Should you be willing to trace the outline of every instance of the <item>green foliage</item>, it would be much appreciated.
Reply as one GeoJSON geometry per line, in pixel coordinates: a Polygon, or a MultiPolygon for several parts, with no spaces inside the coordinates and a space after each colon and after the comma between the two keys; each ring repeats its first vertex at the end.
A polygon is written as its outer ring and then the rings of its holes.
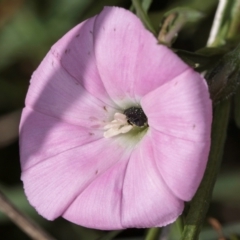
{"type": "Polygon", "coordinates": [[[210,70],[206,76],[212,100],[216,103],[227,98],[236,93],[237,88],[240,82],[240,45],[239,45],[232,51],[223,56],[217,64],[210,70]]]}

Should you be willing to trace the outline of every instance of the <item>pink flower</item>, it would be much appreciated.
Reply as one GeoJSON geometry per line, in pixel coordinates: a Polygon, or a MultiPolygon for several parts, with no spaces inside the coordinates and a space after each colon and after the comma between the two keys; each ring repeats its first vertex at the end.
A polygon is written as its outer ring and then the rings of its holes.
{"type": "Polygon", "coordinates": [[[92,228],[105,229],[118,229],[134,227],[150,227],[163,226],[172,222],[182,213],[185,201],[191,200],[199,185],[205,169],[210,145],[210,132],[212,116],[211,102],[205,80],[182,61],[168,48],[159,44],[152,34],[145,29],[139,19],[127,10],[115,7],[107,7],[98,15],[78,25],[70,31],[54,45],[33,75],[26,99],[26,106],[23,111],[20,128],[20,141],[22,177],[26,194],[30,202],[42,216],[50,220],[62,216],[66,219],[77,224],[92,228]]]}

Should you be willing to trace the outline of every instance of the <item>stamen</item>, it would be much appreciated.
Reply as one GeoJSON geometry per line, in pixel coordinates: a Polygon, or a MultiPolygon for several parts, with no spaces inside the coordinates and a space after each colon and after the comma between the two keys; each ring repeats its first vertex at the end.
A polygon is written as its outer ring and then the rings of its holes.
{"type": "Polygon", "coordinates": [[[130,131],[133,127],[133,126],[129,124],[125,114],[119,113],[115,113],[114,118],[114,120],[109,123],[103,127],[105,128],[103,129],[108,130],[104,132],[104,136],[105,138],[109,138],[120,134],[122,133],[126,133],[130,131]]]}
{"type": "Polygon", "coordinates": [[[136,130],[132,131],[136,134],[139,130],[141,133],[140,129],[144,130],[148,125],[147,120],[147,118],[142,108],[138,107],[130,107],[123,112],[125,113],[115,113],[114,116],[114,120],[110,122],[107,123],[104,127],[105,133],[104,131],[104,136],[105,138],[109,138],[117,135],[126,133],[130,131],[130,130],[134,128],[136,130]]]}

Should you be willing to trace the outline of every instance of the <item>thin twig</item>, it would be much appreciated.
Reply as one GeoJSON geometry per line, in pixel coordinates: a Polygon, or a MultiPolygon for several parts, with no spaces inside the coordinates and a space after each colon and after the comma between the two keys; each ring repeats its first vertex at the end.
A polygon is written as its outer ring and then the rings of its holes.
{"type": "Polygon", "coordinates": [[[223,15],[225,11],[225,8],[227,4],[228,0],[219,0],[219,4],[216,12],[213,24],[211,30],[209,38],[207,44],[207,46],[211,46],[216,39],[217,37],[218,32],[219,34],[219,29],[221,25],[221,20],[222,22],[223,15]]]}
{"type": "Polygon", "coordinates": [[[17,209],[4,195],[0,190],[0,211],[1,211],[5,214],[17,225],[30,237],[35,240],[56,240],[48,234],[39,226],[28,217],[26,216],[17,209]]]}

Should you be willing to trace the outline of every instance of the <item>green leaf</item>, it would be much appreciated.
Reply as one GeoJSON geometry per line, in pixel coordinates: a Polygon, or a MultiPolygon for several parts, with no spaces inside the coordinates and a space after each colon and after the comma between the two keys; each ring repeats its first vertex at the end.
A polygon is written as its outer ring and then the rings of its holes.
{"type": "Polygon", "coordinates": [[[240,43],[233,51],[223,56],[217,64],[207,73],[206,78],[207,81],[209,86],[209,89],[211,97],[215,104],[222,100],[223,100],[236,93],[237,88],[240,82],[240,43]]]}
{"type": "Polygon", "coordinates": [[[218,52],[211,54],[213,55],[209,54],[207,55],[196,52],[190,52],[183,50],[176,49],[175,51],[178,56],[190,66],[192,67],[199,72],[207,70],[213,66],[222,55],[223,54],[218,52]]]}
{"type": "Polygon", "coordinates": [[[149,12],[148,11],[152,3],[152,0],[142,0],[142,6],[145,12],[149,12]]]}
{"type": "Polygon", "coordinates": [[[132,3],[135,9],[138,16],[141,20],[147,29],[155,35],[156,35],[156,31],[152,25],[152,24],[146,12],[143,8],[140,0],[132,0],[132,3]]]}

